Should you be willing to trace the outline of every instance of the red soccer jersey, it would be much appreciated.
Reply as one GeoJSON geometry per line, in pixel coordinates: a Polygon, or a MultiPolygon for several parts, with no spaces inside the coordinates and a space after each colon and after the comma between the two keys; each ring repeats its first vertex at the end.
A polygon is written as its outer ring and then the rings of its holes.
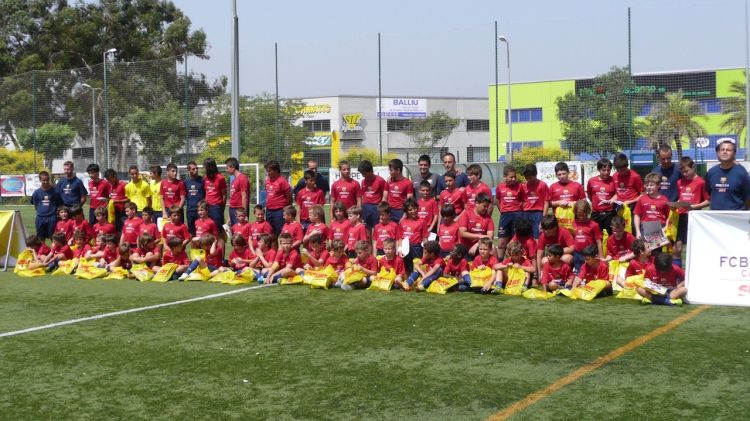
{"type": "Polygon", "coordinates": [[[250,182],[248,177],[243,173],[237,172],[231,184],[229,191],[229,207],[234,208],[243,208],[242,199],[242,193],[245,192],[249,204],[250,190],[250,182]]]}
{"type": "Polygon", "coordinates": [[[602,235],[600,227],[596,222],[589,220],[584,223],[574,219],[573,225],[574,235],[574,250],[580,253],[587,245],[594,244],[602,239],[602,235]]]}
{"type": "Polygon", "coordinates": [[[162,199],[162,203],[163,209],[167,209],[167,210],[173,206],[179,205],[182,198],[187,196],[187,193],[185,185],[183,181],[179,179],[172,180],[164,179],[161,182],[160,192],[162,199]]]}
{"type": "Polygon", "coordinates": [[[51,252],[51,249],[45,244],[43,244],[39,246],[39,248],[35,251],[36,253],[37,257],[46,256],[51,252]]]}
{"type": "Polygon", "coordinates": [[[218,230],[214,221],[207,217],[205,218],[200,218],[195,221],[195,227],[196,237],[201,238],[204,234],[208,233],[212,234],[216,238],[218,238],[218,230]]]}
{"type": "Polygon", "coordinates": [[[215,249],[214,253],[210,253],[210,250],[207,250],[205,260],[207,265],[218,267],[224,266],[223,259],[224,261],[224,252],[223,248],[217,245],[215,249]]]}
{"type": "Polygon", "coordinates": [[[368,270],[374,271],[378,271],[378,261],[374,255],[369,254],[367,258],[363,261],[358,257],[355,259],[354,264],[358,265],[368,270]]]}
{"type": "Polygon", "coordinates": [[[557,281],[561,283],[565,283],[574,277],[571,267],[567,264],[561,261],[559,267],[554,267],[547,261],[543,266],[542,271],[542,275],[540,280],[542,284],[547,284],[552,281],[557,281]]]}
{"type": "Polygon", "coordinates": [[[609,267],[608,263],[603,260],[597,259],[598,262],[594,268],[585,263],[581,266],[579,274],[579,278],[586,281],[599,280],[609,280],[609,267]]]}
{"type": "Polygon", "coordinates": [[[333,183],[330,193],[333,203],[340,202],[344,205],[345,209],[347,209],[357,204],[357,199],[360,195],[360,183],[353,179],[346,180],[342,178],[333,183]]]}
{"type": "Polygon", "coordinates": [[[447,189],[443,190],[440,194],[439,199],[439,208],[441,208],[447,204],[452,205],[457,215],[461,213],[464,210],[466,202],[466,196],[464,188],[454,188],[452,191],[447,189]]]}
{"type": "Polygon", "coordinates": [[[539,239],[537,241],[537,250],[544,250],[546,246],[554,244],[558,244],[564,248],[574,246],[574,239],[572,235],[569,230],[562,228],[557,228],[557,234],[551,237],[546,236],[544,232],[540,233],[539,239]]]}
{"type": "Polygon", "coordinates": [[[422,258],[421,262],[421,266],[425,269],[424,270],[428,271],[434,267],[434,266],[438,266],[443,267],[445,263],[443,259],[439,256],[435,256],[435,257],[428,259],[422,258]]]}
{"type": "Polygon", "coordinates": [[[133,245],[133,244],[137,244],[138,237],[140,233],[140,228],[142,224],[143,220],[137,217],[132,217],[134,218],[129,218],[124,221],[122,231],[122,235],[125,243],[133,245]]]}
{"type": "Polygon", "coordinates": [[[667,270],[666,272],[660,272],[655,268],[654,264],[651,264],[646,267],[644,278],[652,281],[666,287],[675,287],[685,279],[685,274],[682,268],[674,264],[672,266],[671,270],[667,270]]]}
{"type": "Polygon", "coordinates": [[[306,233],[308,234],[312,233],[316,231],[322,236],[324,240],[328,238],[330,234],[330,230],[328,226],[324,223],[320,222],[322,223],[313,224],[309,225],[306,233]]]}
{"type": "Polygon", "coordinates": [[[167,248],[164,253],[162,257],[162,264],[164,265],[168,263],[174,263],[181,266],[184,265],[188,265],[190,262],[188,257],[184,249],[177,253],[173,253],[171,249],[167,248]]]}
{"type": "Polygon", "coordinates": [[[479,181],[476,187],[474,187],[470,184],[464,187],[466,198],[466,203],[465,208],[468,212],[474,209],[476,198],[479,194],[483,193],[487,194],[489,198],[492,198],[492,193],[489,187],[484,182],[479,181]]]}
{"type": "Polygon", "coordinates": [[[87,241],[94,237],[94,231],[89,224],[87,220],[83,219],[79,220],[71,219],[71,228],[74,234],[77,231],[83,232],[86,235],[87,241]]]}
{"type": "Polygon", "coordinates": [[[646,262],[642,262],[636,258],[630,260],[625,275],[627,277],[635,275],[644,273],[647,266],[653,264],[654,260],[653,256],[649,256],[649,258],[646,262]]]}
{"type": "Polygon", "coordinates": [[[111,184],[104,179],[101,178],[95,182],[93,180],[89,180],[88,185],[88,189],[90,197],[90,206],[92,210],[100,207],[106,207],[110,198],[111,188],[112,188],[111,184]]]}
{"type": "MultiPolygon", "coordinates": [[[[458,226],[466,229],[467,232],[480,235],[487,236],[487,232],[490,232],[489,237],[492,237],[492,232],[494,232],[494,222],[488,214],[482,215],[477,215],[476,210],[469,212],[464,212],[459,219],[458,226]]],[[[463,238],[462,241],[469,249],[478,242],[478,239],[469,239],[463,238]]]]}
{"type": "Polygon", "coordinates": [[[328,232],[328,239],[332,241],[336,239],[342,240],[345,244],[348,238],[348,234],[351,227],[351,222],[347,219],[343,219],[342,221],[334,220],[331,222],[331,226],[328,232]]]}
{"type": "Polygon", "coordinates": [[[633,235],[625,231],[622,238],[618,240],[614,235],[609,235],[607,242],[607,255],[612,257],[614,259],[618,259],[623,256],[630,252],[630,248],[634,240],[635,239],[633,235]]]}
{"type": "Polygon", "coordinates": [[[391,177],[391,180],[387,182],[388,195],[387,200],[392,209],[404,209],[404,203],[408,195],[413,194],[413,186],[412,181],[407,178],[403,177],[399,181],[394,181],[391,177]]]}
{"type": "Polygon", "coordinates": [[[669,213],[670,209],[668,205],[668,201],[666,197],[660,194],[657,198],[652,198],[648,195],[643,195],[637,200],[634,211],[634,215],[639,215],[641,223],[652,221],[659,221],[662,226],[665,226],[669,213]]]}
{"type": "MultiPolygon", "coordinates": [[[[709,199],[708,194],[705,189],[705,183],[704,179],[696,175],[692,180],[688,180],[682,177],[678,179],[677,184],[679,195],[678,201],[684,201],[693,204],[698,204],[709,199]]],[[[690,210],[686,208],[678,208],[678,213],[682,214],[686,213],[690,210]]]]}
{"type": "Polygon", "coordinates": [[[268,210],[278,210],[288,205],[287,195],[291,192],[291,188],[288,182],[284,177],[279,176],[274,179],[266,178],[264,186],[267,194],[266,205],[268,210]]]}
{"type": "Polygon", "coordinates": [[[546,183],[538,180],[531,182],[527,182],[523,184],[522,191],[524,199],[523,204],[523,211],[543,211],[545,202],[549,199],[549,189],[546,183]]]}
{"type": "Polygon", "coordinates": [[[426,199],[421,198],[417,200],[418,206],[418,218],[425,220],[427,224],[431,224],[434,218],[438,213],[438,205],[437,201],[432,198],[426,199]]]}
{"type": "Polygon", "coordinates": [[[283,268],[287,266],[291,266],[291,268],[295,269],[303,267],[301,260],[300,253],[296,250],[292,249],[287,253],[282,250],[278,250],[275,257],[275,262],[279,263],[279,268],[283,268]]]}
{"type": "Polygon", "coordinates": [[[427,237],[429,233],[427,223],[425,220],[417,218],[415,221],[408,218],[404,218],[400,223],[402,234],[402,238],[409,238],[409,245],[421,245],[422,243],[427,237]]]}
{"type": "Polygon", "coordinates": [[[102,223],[98,222],[93,225],[94,236],[96,237],[101,234],[116,234],[116,230],[115,225],[108,222],[102,223]]]}
{"type": "Polygon", "coordinates": [[[178,225],[171,222],[166,223],[162,231],[162,237],[167,240],[171,237],[175,237],[179,238],[183,241],[191,238],[191,235],[188,230],[187,226],[183,222],[178,225]]]}
{"type": "Polygon", "coordinates": [[[393,259],[389,259],[385,256],[381,257],[378,262],[378,270],[385,268],[386,270],[393,269],[397,276],[404,276],[406,272],[405,267],[404,261],[402,257],[396,254],[395,253],[393,259]]]}
{"type": "Polygon", "coordinates": [[[359,223],[356,225],[349,228],[348,235],[346,242],[346,249],[350,251],[354,251],[356,243],[362,240],[367,241],[368,239],[366,227],[363,223],[359,223]]]}
{"type": "Polygon", "coordinates": [[[302,225],[298,221],[294,221],[290,223],[285,223],[282,228],[281,233],[288,233],[291,235],[293,243],[300,241],[302,241],[304,237],[302,225]]]}
{"type": "Polygon", "coordinates": [[[75,251],[73,253],[73,257],[76,258],[83,258],[86,254],[87,252],[91,250],[91,246],[89,244],[85,244],[81,247],[77,247],[75,251]]]}
{"type": "Polygon", "coordinates": [[[514,262],[511,257],[506,257],[502,262],[503,265],[511,265],[515,263],[517,263],[521,266],[526,267],[532,266],[532,264],[531,260],[525,257],[519,262],[514,262]]]}
{"type": "Polygon", "coordinates": [[[375,174],[374,177],[370,180],[363,178],[361,184],[362,204],[372,204],[376,205],[382,202],[384,192],[385,192],[387,185],[386,181],[381,177],[375,174]]]}
{"type": "Polygon", "coordinates": [[[449,276],[459,278],[464,271],[469,271],[467,259],[454,259],[449,257],[445,259],[445,265],[443,273],[445,276],[449,276]]]}
{"type": "MultiPolygon", "coordinates": [[[[122,200],[127,199],[125,191],[125,187],[127,183],[119,179],[117,185],[111,185],[110,192],[110,200],[122,200]]],[[[114,205],[116,211],[120,212],[124,211],[125,202],[115,202],[114,205]]]]}
{"type": "Polygon", "coordinates": [[[596,176],[589,179],[587,183],[587,193],[592,205],[592,210],[595,212],[607,212],[613,210],[613,203],[605,204],[600,203],[604,200],[610,200],[616,193],[616,185],[614,180],[611,176],[606,180],[601,179],[600,176],[596,176]]]}
{"type": "Polygon", "coordinates": [[[230,254],[228,259],[230,266],[233,270],[240,270],[248,267],[249,263],[247,262],[235,262],[235,259],[251,260],[255,257],[248,247],[241,248],[243,249],[234,248],[230,254]]]}
{"type": "Polygon", "coordinates": [[[455,245],[459,242],[459,222],[454,221],[449,224],[441,223],[438,228],[438,241],[440,245],[441,250],[445,252],[447,251],[451,251],[455,245]]]}
{"type": "Polygon", "coordinates": [[[517,234],[512,237],[511,241],[516,241],[520,242],[523,247],[526,257],[530,259],[536,259],[537,244],[536,240],[532,236],[524,237],[519,237],[517,234]]]}
{"type": "Polygon", "coordinates": [[[258,246],[259,239],[261,234],[267,234],[271,235],[273,232],[269,222],[265,221],[260,222],[256,221],[256,222],[250,224],[250,230],[249,228],[250,237],[248,237],[253,239],[252,240],[254,247],[258,246]]]}
{"type": "Polygon", "coordinates": [[[629,201],[634,199],[640,195],[643,190],[644,185],[640,175],[631,168],[624,176],[618,172],[615,172],[612,177],[614,180],[617,190],[618,200],[623,201],[629,201]]]}
{"type": "Polygon", "coordinates": [[[115,261],[119,256],[119,248],[115,246],[113,250],[110,246],[105,246],[103,253],[102,258],[107,264],[109,264],[115,261]]]}
{"type": "Polygon", "coordinates": [[[325,266],[331,265],[335,271],[339,272],[344,270],[349,260],[346,254],[342,254],[339,258],[334,255],[329,255],[325,263],[325,266]]]}
{"type": "Polygon", "coordinates": [[[297,193],[296,202],[299,206],[300,211],[299,214],[300,221],[310,221],[309,214],[310,208],[316,205],[325,205],[325,192],[316,187],[311,190],[306,188],[302,189],[297,193]]]}
{"type": "Polygon", "coordinates": [[[55,233],[62,232],[65,236],[67,241],[73,238],[74,229],[73,231],[74,224],[73,220],[69,219],[65,220],[58,220],[55,226],[55,233]]]}
{"type": "Polygon", "coordinates": [[[157,224],[151,223],[147,224],[143,222],[140,226],[139,231],[139,236],[144,233],[148,233],[152,238],[158,241],[159,237],[160,239],[160,235],[157,224]]]}
{"type": "Polygon", "coordinates": [[[224,206],[226,202],[227,185],[224,176],[220,174],[216,174],[212,179],[207,176],[202,177],[205,191],[205,200],[208,205],[215,206],[224,206]]]}
{"type": "Polygon", "coordinates": [[[159,255],[160,253],[160,248],[158,245],[154,245],[151,249],[143,248],[140,247],[131,249],[130,251],[130,255],[132,256],[137,254],[137,255],[145,257],[147,253],[151,252],[150,253],[159,255]]]}
{"type": "MultiPolygon", "coordinates": [[[[263,259],[270,264],[271,264],[275,261],[276,251],[275,249],[270,248],[264,252],[260,251],[258,252],[262,252],[263,259]]],[[[264,268],[264,265],[260,258],[256,264],[255,268],[264,268]]]]}
{"type": "Polygon", "coordinates": [[[483,259],[481,255],[477,254],[472,262],[472,267],[477,268],[480,266],[485,266],[491,268],[497,264],[498,264],[498,260],[495,254],[490,254],[487,259],[483,259]]]}
{"type": "Polygon", "coordinates": [[[568,181],[567,183],[563,184],[558,181],[552,184],[549,188],[549,201],[557,201],[566,200],[572,203],[586,198],[584,190],[580,183],[573,181],[568,181]]]}
{"type": "Polygon", "coordinates": [[[389,220],[386,224],[379,223],[374,227],[373,232],[373,237],[375,240],[376,249],[381,250],[383,249],[383,242],[386,238],[390,238],[394,240],[398,243],[402,238],[402,231],[400,226],[394,222],[389,220]]]}
{"type": "Polygon", "coordinates": [[[231,228],[232,235],[239,235],[246,239],[246,240],[250,241],[251,237],[251,223],[235,223],[231,228]]]}
{"type": "Polygon", "coordinates": [[[515,212],[523,210],[523,201],[524,201],[522,185],[521,183],[516,183],[513,185],[509,185],[506,183],[499,183],[496,189],[497,206],[501,213],[510,212],[515,212]]]}
{"type": "MultiPolygon", "coordinates": [[[[308,249],[308,254],[316,260],[320,261],[321,263],[320,265],[315,267],[323,267],[330,256],[327,250],[324,247],[317,251],[316,251],[312,249],[308,249]]],[[[308,263],[312,263],[309,261],[308,259],[308,263]]]]}

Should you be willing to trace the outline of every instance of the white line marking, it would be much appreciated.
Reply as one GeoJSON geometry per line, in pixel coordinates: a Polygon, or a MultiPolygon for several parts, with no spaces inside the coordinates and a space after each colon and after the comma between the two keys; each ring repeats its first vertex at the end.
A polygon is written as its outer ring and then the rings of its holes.
{"type": "Polygon", "coordinates": [[[97,315],[64,321],[38,326],[10,332],[0,333],[0,338],[20,335],[53,328],[63,326],[94,320],[139,312],[166,307],[211,299],[218,298],[243,292],[260,288],[272,286],[278,284],[265,284],[219,293],[171,302],[164,303],[101,314],[97,315]]]}

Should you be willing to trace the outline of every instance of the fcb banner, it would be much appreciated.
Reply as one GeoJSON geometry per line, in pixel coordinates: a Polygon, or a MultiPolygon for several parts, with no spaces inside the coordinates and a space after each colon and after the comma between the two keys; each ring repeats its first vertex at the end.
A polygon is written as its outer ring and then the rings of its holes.
{"type": "Polygon", "coordinates": [[[689,213],[687,256],[686,285],[688,292],[688,300],[692,303],[744,306],[750,306],[750,211],[698,211],[689,213]]]}

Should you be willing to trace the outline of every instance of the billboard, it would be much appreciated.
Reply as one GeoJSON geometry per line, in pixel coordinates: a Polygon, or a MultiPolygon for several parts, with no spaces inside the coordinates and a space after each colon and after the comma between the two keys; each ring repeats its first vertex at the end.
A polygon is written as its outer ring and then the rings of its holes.
{"type": "Polygon", "coordinates": [[[0,175],[0,196],[5,197],[23,197],[25,194],[25,175],[0,175]]]}
{"type": "MultiPolygon", "coordinates": [[[[411,98],[381,98],[381,104],[380,113],[376,113],[378,117],[389,118],[402,118],[406,119],[413,118],[426,118],[427,114],[427,100],[423,98],[419,99],[411,98]]],[[[376,97],[375,101],[376,111],[378,108],[378,100],[376,97]]]]}

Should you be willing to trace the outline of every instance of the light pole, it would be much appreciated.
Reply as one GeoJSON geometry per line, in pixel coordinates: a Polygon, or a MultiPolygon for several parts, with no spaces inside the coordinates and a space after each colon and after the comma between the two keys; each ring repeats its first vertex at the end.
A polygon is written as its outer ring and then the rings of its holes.
{"type": "Polygon", "coordinates": [[[509,133],[509,146],[510,162],[514,161],[513,160],[513,149],[512,126],[512,116],[511,93],[511,77],[510,70],[511,66],[510,64],[509,41],[506,36],[502,35],[498,37],[499,41],[504,42],[506,46],[507,60],[508,77],[507,84],[507,114],[509,133]]]}
{"type": "Polygon", "coordinates": [[[108,105],[107,70],[107,58],[108,54],[113,53],[117,51],[114,47],[103,52],[103,86],[104,100],[105,122],[105,153],[106,159],[107,169],[111,168],[110,157],[111,154],[109,138],[109,122],[108,105]]]}
{"type": "Polygon", "coordinates": [[[84,83],[81,86],[91,89],[92,103],[92,134],[93,156],[94,162],[98,164],[98,159],[96,137],[96,120],[95,109],[96,101],[95,90],[103,90],[100,88],[96,88],[88,84],[84,83]]]}

